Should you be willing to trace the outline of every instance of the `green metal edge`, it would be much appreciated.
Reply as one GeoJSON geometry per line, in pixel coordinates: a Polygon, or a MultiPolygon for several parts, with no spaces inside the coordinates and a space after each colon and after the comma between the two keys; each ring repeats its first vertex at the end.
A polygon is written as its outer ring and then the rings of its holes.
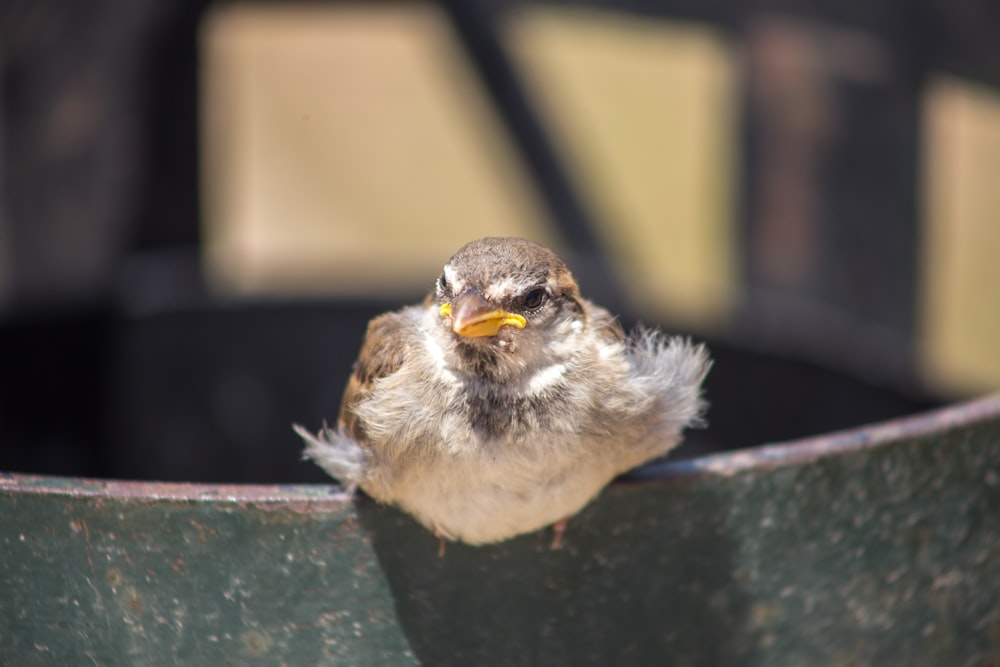
{"type": "Polygon", "coordinates": [[[553,550],[546,530],[486,548],[451,544],[441,557],[434,537],[402,513],[328,486],[226,486],[121,482],[0,474],[0,665],[401,664],[946,665],[1000,665],[1000,406],[1000,396],[862,429],[653,468],[613,485],[570,523],[561,549],[553,550]]]}

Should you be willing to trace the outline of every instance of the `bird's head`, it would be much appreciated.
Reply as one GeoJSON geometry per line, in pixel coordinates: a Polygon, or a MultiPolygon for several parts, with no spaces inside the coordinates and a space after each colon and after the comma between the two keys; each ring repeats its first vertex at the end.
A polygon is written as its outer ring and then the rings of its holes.
{"type": "Polygon", "coordinates": [[[515,238],[485,238],[466,244],[451,257],[437,281],[431,300],[439,315],[440,325],[460,348],[466,351],[502,351],[528,358],[543,354],[573,330],[580,331],[584,325],[585,309],[575,282],[564,262],[552,251],[531,241],[515,238]]]}

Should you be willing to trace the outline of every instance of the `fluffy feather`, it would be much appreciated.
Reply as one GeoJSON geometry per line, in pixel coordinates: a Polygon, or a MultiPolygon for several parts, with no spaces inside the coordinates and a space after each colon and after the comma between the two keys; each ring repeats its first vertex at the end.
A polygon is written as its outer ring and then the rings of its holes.
{"type": "Polygon", "coordinates": [[[333,477],[338,480],[348,493],[354,493],[363,478],[364,469],[368,458],[367,454],[357,441],[344,433],[340,426],[335,430],[325,426],[314,435],[300,425],[294,424],[293,429],[306,443],[303,458],[312,460],[333,477]]]}

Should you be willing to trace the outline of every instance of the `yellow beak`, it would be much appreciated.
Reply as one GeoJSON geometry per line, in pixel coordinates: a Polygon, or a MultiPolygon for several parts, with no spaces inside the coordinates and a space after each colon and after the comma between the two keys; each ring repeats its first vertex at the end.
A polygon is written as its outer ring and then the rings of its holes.
{"type": "Polygon", "coordinates": [[[460,295],[451,303],[446,303],[441,306],[439,312],[441,317],[452,316],[452,328],[455,333],[468,337],[476,337],[495,336],[503,326],[511,326],[522,329],[526,326],[526,319],[520,315],[496,308],[488,302],[477,292],[473,290],[469,290],[460,295]]]}

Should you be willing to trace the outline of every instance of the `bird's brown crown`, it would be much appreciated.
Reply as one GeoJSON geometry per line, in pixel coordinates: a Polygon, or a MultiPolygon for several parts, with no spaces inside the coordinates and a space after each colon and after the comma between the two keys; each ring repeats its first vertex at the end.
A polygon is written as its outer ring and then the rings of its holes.
{"type": "Polygon", "coordinates": [[[512,278],[523,284],[544,283],[552,276],[566,274],[570,281],[569,271],[562,259],[551,250],[530,240],[507,237],[489,237],[470,242],[458,250],[448,262],[448,266],[457,274],[481,287],[499,283],[512,278]]]}

